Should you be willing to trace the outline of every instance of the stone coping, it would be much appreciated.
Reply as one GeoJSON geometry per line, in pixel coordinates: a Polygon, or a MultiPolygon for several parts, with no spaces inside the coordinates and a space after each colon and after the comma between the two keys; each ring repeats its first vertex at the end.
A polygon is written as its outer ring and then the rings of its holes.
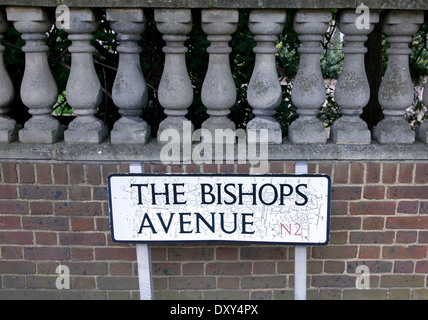
{"type": "MultiPolygon", "coordinates": [[[[160,153],[163,146],[153,139],[144,145],[115,145],[105,142],[99,145],[77,144],[68,144],[63,141],[52,145],[12,143],[8,144],[0,144],[0,160],[7,160],[22,161],[27,160],[38,161],[93,161],[97,162],[112,161],[148,161],[153,162],[160,161],[160,153]]],[[[418,141],[410,145],[383,145],[373,142],[369,145],[344,145],[336,144],[330,141],[324,145],[294,145],[286,139],[282,145],[269,145],[269,161],[315,161],[319,160],[360,161],[428,161],[428,145],[418,141]]],[[[235,159],[237,164],[237,145],[235,151],[235,159]]]]}
{"type": "Polygon", "coordinates": [[[363,2],[367,6],[372,9],[390,9],[413,10],[428,10],[428,1],[424,0],[414,0],[410,1],[402,0],[309,0],[167,0],[92,0],[89,2],[86,0],[0,0],[0,5],[17,6],[28,6],[55,7],[62,4],[71,7],[124,7],[131,8],[135,7],[150,8],[235,8],[239,9],[250,8],[288,8],[292,9],[307,8],[323,8],[327,9],[334,8],[338,9],[347,8],[355,8],[363,2]]]}

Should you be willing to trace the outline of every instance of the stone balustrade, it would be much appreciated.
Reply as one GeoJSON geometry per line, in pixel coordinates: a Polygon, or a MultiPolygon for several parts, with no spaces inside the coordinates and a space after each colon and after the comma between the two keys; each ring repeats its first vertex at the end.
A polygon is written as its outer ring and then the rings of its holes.
{"type": "MultiPolygon", "coordinates": [[[[127,1],[125,7],[107,7],[106,16],[120,43],[118,47],[119,65],[111,94],[121,116],[110,133],[102,120],[95,117],[103,96],[102,88],[94,67],[93,56],[95,49],[91,42],[99,24],[92,8],[103,7],[102,1],[92,1],[89,9],[83,1],[2,1],[0,9],[0,141],[1,145],[30,144],[101,145],[142,145],[161,141],[162,132],[172,128],[182,133],[189,107],[195,97],[186,65],[187,48],[185,42],[193,26],[192,9],[202,10],[202,28],[209,42],[207,49],[209,61],[200,97],[210,117],[202,124],[202,128],[214,133],[216,129],[237,129],[228,116],[237,98],[235,84],[230,66],[231,41],[237,28],[241,8],[252,8],[248,27],[258,45],[254,48],[256,58],[252,77],[248,84],[247,98],[255,116],[247,125],[247,130],[259,131],[268,130],[269,142],[279,154],[282,146],[336,145],[399,145],[420,143],[425,149],[428,142],[428,123],[425,122],[414,131],[404,117],[407,108],[414,102],[414,88],[409,69],[409,43],[424,21],[424,12],[428,7],[425,1],[413,1],[413,7],[403,7],[394,0],[389,7],[386,1],[365,1],[371,10],[368,28],[357,28],[359,14],[354,11],[359,1],[304,1],[288,6],[280,1],[266,1],[265,5],[258,1],[188,1],[184,6],[183,1],[148,1],[127,1]],[[147,86],[139,58],[141,47],[137,44],[145,30],[144,6],[155,9],[155,21],[165,43],[163,50],[165,54],[163,75],[158,90],[158,99],[167,117],[160,125],[157,138],[150,135],[151,129],[140,116],[148,101],[147,86]],[[65,29],[72,44],[69,48],[72,63],[66,90],[67,100],[76,117],[65,129],[51,114],[53,105],[57,102],[58,92],[47,58],[46,34],[55,24],[53,16],[55,6],[60,4],[69,5],[69,26],[65,29]],[[299,49],[300,63],[294,82],[291,97],[300,117],[289,126],[288,139],[284,139],[280,124],[272,117],[283,98],[275,60],[277,35],[282,32],[288,7],[295,9],[294,27],[302,44],[299,49]],[[332,125],[330,140],[323,124],[316,116],[326,99],[326,89],[320,67],[320,44],[332,18],[330,7],[338,8],[339,29],[344,35],[344,64],[334,95],[343,116],[332,125]],[[365,70],[364,57],[367,50],[364,44],[377,23],[381,23],[390,46],[387,52],[389,60],[378,98],[383,109],[384,119],[371,132],[360,116],[370,97],[370,89],[365,70]],[[1,42],[8,23],[21,33],[26,44],[22,49],[25,54],[25,71],[20,88],[13,87],[3,62],[4,47],[1,42]],[[8,114],[17,90],[21,90],[20,98],[32,115],[21,129],[8,114]],[[389,10],[381,22],[377,9],[389,10]]],[[[422,102],[428,106],[428,86],[422,102]]]]}

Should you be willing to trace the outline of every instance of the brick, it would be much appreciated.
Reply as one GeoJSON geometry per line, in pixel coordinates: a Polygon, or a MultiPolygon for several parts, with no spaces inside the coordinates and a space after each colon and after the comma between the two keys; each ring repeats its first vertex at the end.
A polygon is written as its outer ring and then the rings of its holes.
{"type": "MultiPolygon", "coordinates": [[[[1,250],[2,258],[3,259],[22,259],[23,257],[23,251],[21,246],[2,246],[1,250]]],[[[1,267],[0,269],[1,271],[1,267]]]]}
{"type": "Polygon", "coordinates": [[[350,182],[354,184],[360,184],[364,183],[365,173],[365,167],[363,163],[351,163],[350,168],[350,182]]]}
{"type": "Polygon", "coordinates": [[[366,230],[382,230],[384,227],[385,223],[385,219],[382,217],[365,217],[363,220],[363,229],[366,230]]]}
{"type": "Polygon", "coordinates": [[[348,177],[349,163],[345,163],[339,162],[334,164],[334,172],[333,183],[336,184],[340,184],[347,183],[348,181],[348,177]]]}
{"type": "Polygon", "coordinates": [[[418,240],[419,243],[428,243],[428,231],[419,231],[418,240]]]}
{"type": "Polygon", "coordinates": [[[394,265],[393,273],[413,273],[414,264],[413,261],[396,261],[395,260],[394,265]]]}
{"type": "Polygon", "coordinates": [[[331,176],[333,175],[333,164],[331,163],[326,162],[322,162],[318,164],[320,165],[319,166],[318,173],[323,174],[327,174],[331,176]]]}
{"type": "Polygon", "coordinates": [[[367,246],[365,246],[361,245],[359,250],[358,257],[360,259],[378,259],[380,258],[380,254],[381,248],[377,246],[371,246],[373,245],[367,246]]]}
{"type": "Polygon", "coordinates": [[[106,276],[99,276],[101,277],[97,277],[97,284],[99,289],[110,290],[137,290],[139,289],[139,285],[138,278],[134,276],[135,277],[128,277],[106,276]]]}
{"type": "MultiPolygon", "coordinates": [[[[132,276],[133,274],[133,264],[130,262],[121,262],[117,263],[109,263],[109,275],[116,276],[132,276]]],[[[156,273],[156,267],[154,264],[153,269],[153,275],[157,274],[156,273]]]]}
{"type": "Polygon", "coordinates": [[[414,214],[418,213],[419,207],[419,201],[400,201],[398,204],[397,209],[397,213],[403,213],[414,214]]]}
{"type": "Polygon", "coordinates": [[[238,277],[218,277],[217,280],[217,288],[220,289],[239,289],[240,283],[240,278],[238,277]]]}
{"type": "Polygon", "coordinates": [[[361,218],[357,217],[331,217],[331,230],[351,230],[360,229],[361,227],[361,218]]]}
{"type": "Polygon", "coordinates": [[[422,201],[420,202],[420,206],[419,213],[422,214],[428,214],[428,202],[422,201]]]}
{"type": "Polygon", "coordinates": [[[168,251],[168,257],[169,261],[188,261],[203,260],[201,261],[209,260],[213,260],[214,258],[214,249],[212,248],[170,248],[168,251]]]}
{"type": "Polygon", "coordinates": [[[206,269],[206,274],[209,275],[248,275],[252,273],[252,262],[215,262],[207,264],[206,269]]]}
{"type": "Polygon", "coordinates": [[[85,164],[86,178],[86,182],[90,185],[99,185],[101,184],[101,180],[100,165],[94,164],[87,164],[86,166],[85,164]]]}
{"type": "Polygon", "coordinates": [[[351,287],[355,288],[356,279],[355,276],[345,275],[313,275],[311,278],[311,286],[316,287],[327,288],[342,287],[351,287]]]}
{"type": "Polygon", "coordinates": [[[79,275],[106,275],[108,272],[108,266],[106,262],[67,262],[67,266],[70,270],[70,274],[74,275],[72,276],[79,275]]]}
{"type": "Polygon", "coordinates": [[[32,215],[44,215],[53,214],[53,203],[51,202],[43,202],[37,201],[39,202],[30,202],[30,211],[32,215]]]}
{"type": "Polygon", "coordinates": [[[69,223],[67,218],[53,217],[23,217],[22,222],[23,228],[26,230],[41,230],[60,231],[64,231],[69,230],[69,223]]]}
{"type": "Polygon", "coordinates": [[[331,203],[331,215],[347,215],[348,213],[348,202],[342,201],[335,201],[331,203]]]}
{"type": "Polygon", "coordinates": [[[53,164],[53,170],[52,168],[53,173],[54,181],[55,184],[59,184],[63,185],[68,184],[68,180],[67,165],[63,164],[53,164]]]}
{"type": "Polygon", "coordinates": [[[36,269],[36,265],[34,262],[28,261],[8,261],[0,260],[0,269],[2,274],[31,274],[35,273],[36,269]]]}
{"type": "Polygon", "coordinates": [[[428,261],[426,260],[422,261],[418,261],[416,262],[415,271],[417,273],[421,273],[428,274],[428,261]]]}
{"type": "Polygon", "coordinates": [[[366,180],[367,183],[376,183],[380,182],[380,177],[381,169],[380,163],[367,163],[367,167],[366,180]]]}
{"type": "Polygon", "coordinates": [[[335,185],[332,189],[332,199],[333,201],[338,200],[357,200],[361,199],[361,187],[349,186],[343,186],[339,187],[335,185]]]}
{"type": "Polygon", "coordinates": [[[37,183],[39,184],[43,184],[47,185],[48,184],[52,184],[52,178],[51,169],[51,165],[47,163],[37,163],[36,166],[36,171],[37,183]]]}
{"type": "Polygon", "coordinates": [[[88,187],[79,185],[69,186],[69,199],[72,200],[91,200],[92,194],[91,196],[92,190],[91,192],[91,187],[88,187]]]}
{"type": "Polygon", "coordinates": [[[186,173],[201,173],[201,166],[196,164],[186,164],[185,167],[186,173]]]}
{"type": "Polygon", "coordinates": [[[2,163],[3,175],[3,181],[6,183],[17,183],[18,181],[18,177],[16,165],[15,163],[2,163]]]}
{"type": "Polygon", "coordinates": [[[95,232],[88,233],[84,233],[74,232],[72,233],[62,233],[59,235],[60,243],[63,245],[68,245],[91,246],[101,246],[106,245],[106,239],[104,233],[93,233],[95,232]]]}
{"type": "Polygon", "coordinates": [[[373,185],[375,186],[365,186],[364,189],[363,198],[366,199],[380,200],[385,198],[385,187],[383,186],[373,185]]]}
{"type": "Polygon", "coordinates": [[[417,237],[417,231],[397,231],[396,238],[396,243],[416,243],[417,237]]]}
{"type": "Polygon", "coordinates": [[[428,163],[418,163],[420,164],[416,164],[415,176],[414,181],[417,184],[428,184],[428,163]]]}
{"type": "Polygon", "coordinates": [[[17,190],[16,186],[12,185],[0,185],[0,199],[16,199],[17,197],[17,190]]]}
{"type": "Polygon", "coordinates": [[[347,264],[347,269],[346,269],[348,273],[356,273],[358,267],[363,265],[368,267],[371,274],[376,273],[389,273],[392,271],[393,267],[393,262],[389,261],[381,261],[378,260],[374,261],[348,261],[347,264]]]}
{"type": "Polygon", "coordinates": [[[102,215],[102,207],[100,202],[78,202],[60,202],[54,204],[54,213],[58,215],[66,215],[87,216],[98,216],[102,215]]]}
{"type": "Polygon", "coordinates": [[[71,247],[71,256],[72,260],[93,260],[94,258],[93,248],[87,247],[86,248],[78,247],[77,248],[73,247],[72,249],[71,247]]]}
{"type": "Polygon", "coordinates": [[[273,275],[271,276],[245,276],[241,278],[241,287],[244,289],[254,289],[261,288],[265,289],[270,288],[282,288],[286,287],[287,283],[287,278],[286,276],[278,275],[273,275]]]}
{"type": "Polygon", "coordinates": [[[387,191],[387,195],[389,199],[428,199],[428,186],[395,186],[393,187],[389,187],[387,191]]]}
{"type": "Polygon", "coordinates": [[[69,173],[69,183],[72,184],[80,184],[85,182],[85,178],[83,165],[74,164],[70,164],[68,167],[69,173]]]}
{"type": "Polygon", "coordinates": [[[386,221],[386,228],[391,229],[428,229],[428,217],[424,216],[411,216],[407,217],[388,217],[386,221]]]}
{"type": "Polygon", "coordinates": [[[381,281],[380,283],[381,287],[399,287],[403,288],[410,287],[423,287],[425,283],[425,277],[420,275],[381,275],[381,281]]]}
{"type": "Polygon", "coordinates": [[[240,258],[243,260],[284,260],[287,256],[287,248],[285,247],[241,247],[240,258]]]}
{"type": "Polygon", "coordinates": [[[319,259],[350,259],[355,258],[357,257],[358,247],[356,246],[335,246],[329,245],[331,246],[321,247],[313,247],[312,250],[312,258],[319,259]]]}
{"type": "Polygon", "coordinates": [[[61,247],[24,247],[24,255],[25,259],[30,260],[69,260],[70,256],[69,248],[61,247]]]}
{"type": "Polygon", "coordinates": [[[13,244],[20,245],[18,244],[24,245],[33,244],[33,232],[27,231],[0,231],[0,242],[2,245],[5,244],[13,244]]]}
{"type": "Polygon", "coordinates": [[[71,221],[71,227],[73,231],[90,231],[94,230],[94,220],[91,218],[83,218],[77,217],[79,218],[72,218],[71,221]]]}
{"type": "MultiPolygon", "coordinates": [[[[199,262],[194,262],[196,263],[183,263],[181,268],[182,270],[182,275],[191,275],[189,276],[196,275],[204,275],[204,272],[205,268],[204,264],[199,262]]],[[[181,275],[180,274],[180,271],[179,272],[175,274],[181,275]]],[[[179,266],[179,271],[180,269],[180,267],[179,266]]]]}
{"type": "Polygon", "coordinates": [[[426,258],[427,254],[427,246],[421,246],[414,245],[410,246],[387,246],[383,247],[383,252],[382,254],[383,258],[390,259],[422,259],[426,258]]]}
{"type": "Polygon", "coordinates": [[[217,247],[216,250],[216,260],[237,260],[238,258],[238,250],[237,248],[225,247],[217,247]]]}
{"type": "Polygon", "coordinates": [[[353,244],[392,244],[394,239],[395,233],[392,231],[387,231],[383,232],[375,231],[369,232],[371,231],[365,232],[350,232],[350,243],[353,244]]]}
{"type": "Polygon", "coordinates": [[[343,299],[346,300],[386,300],[388,299],[390,295],[388,290],[382,289],[376,289],[370,288],[370,290],[361,290],[357,289],[343,290],[343,299]]]}
{"type": "Polygon", "coordinates": [[[57,200],[65,200],[67,197],[67,190],[65,187],[51,186],[53,187],[41,186],[36,186],[30,185],[32,186],[20,186],[19,191],[21,199],[34,199],[57,200]]]}
{"type": "Polygon", "coordinates": [[[58,245],[57,234],[53,232],[36,232],[35,234],[36,240],[36,244],[41,245],[58,245]]]}
{"type": "Polygon", "coordinates": [[[203,276],[205,277],[198,276],[193,277],[170,277],[169,283],[170,289],[176,290],[193,289],[203,290],[204,289],[215,289],[216,285],[216,281],[215,277],[211,277],[203,276]]]}
{"type": "Polygon", "coordinates": [[[20,229],[21,225],[21,218],[18,216],[0,216],[0,230],[5,230],[20,229]]]}
{"type": "Polygon", "coordinates": [[[366,201],[350,203],[350,211],[351,215],[394,215],[396,208],[396,202],[391,202],[393,201],[388,202],[366,201]]]}
{"type": "Polygon", "coordinates": [[[30,163],[22,163],[18,165],[19,171],[19,179],[20,183],[27,183],[31,184],[35,183],[35,175],[34,164],[30,163]]]}
{"type": "Polygon", "coordinates": [[[269,173],[284,173],[285,171],[284,163],[282,162],[270,162],[269,165],[269,173]]]}
{"type": "Polygon", "coordinates": [[[399,171],[398,180],[399,183],[412,183],[413,177],[414,164],[406,163],[401,163],[399,167],[399,171]]]}
{"type": "Polygon", "coordinates": [[[136,251],[135,247],[130,248],[126,247],[114,247],[116,248],[108,247],[102,248],[101,246],[100,248],[95,248],[95,256],[96,260],[113,260],[120,261],[118,260],[129,261],[136,261],[136,251]]]}
{"type": "Polygon", "coordinates": [[[383,165],[382,178],[382,182],[386,184],[392,184],[396,182],[397,172],[397,164],[395,163],[384,163],[383,165]]]}
{"type": "Polygon", "coordinates": [[[4,201],[0,200],[0,213],[3,214],[15,214],[24,215],[29,213],[28,202],[22,201],[12,201],[6,200],[4,201]]]}

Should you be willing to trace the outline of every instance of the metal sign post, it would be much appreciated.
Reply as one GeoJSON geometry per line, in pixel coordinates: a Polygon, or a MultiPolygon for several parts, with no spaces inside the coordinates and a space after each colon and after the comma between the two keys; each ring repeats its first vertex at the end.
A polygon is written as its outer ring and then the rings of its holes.
{"type": "MultiPolygon", "coordinates": [[[[137,259],[138,269],[139,285],[140,293],[140,300],[154,300],[154,294],[152,272],[151,254],[150,249],[148,244],[142,243],[137,243],[136,246],[137,259]]],[[[130,166],[130,173],[136,174],[140,174],[144,172],[142,163],[132,163],[130,166]]]]}
{"type": "MultiPolygon", "coordinates": [[[[294,282],[295,289],[295,300],[306,300],[306,289],[307,267],[307,247],[302,245],[295,245],[295,284],[294,282]]],[[[295,174],[308,174],[308,166],[307,162],[296,162],[295,167],[295,174]]]]}

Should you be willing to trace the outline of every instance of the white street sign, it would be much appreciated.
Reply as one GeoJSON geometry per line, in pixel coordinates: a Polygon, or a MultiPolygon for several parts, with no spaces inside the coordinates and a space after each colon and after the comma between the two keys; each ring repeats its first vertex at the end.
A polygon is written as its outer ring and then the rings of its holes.
{"type": "Polygon", "coordinates": [[[121,242],[147,242],[223,241],[317,245],[326,245],[329,240],[329,231],[331,188],[331,178],[326,175],[175,175],[149,174],[112,174],[108,180],[111,227],[113,241],[121,242]]]}

